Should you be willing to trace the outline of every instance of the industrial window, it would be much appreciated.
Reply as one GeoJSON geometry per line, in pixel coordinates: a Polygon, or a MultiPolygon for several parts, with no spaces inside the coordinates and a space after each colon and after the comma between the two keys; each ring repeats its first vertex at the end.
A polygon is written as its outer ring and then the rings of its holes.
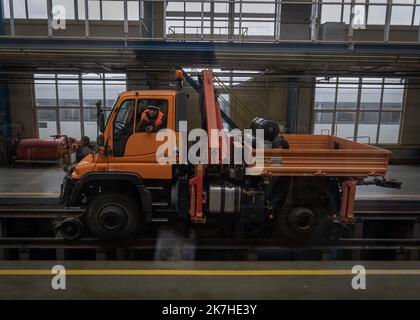
{"type": "MultiPolygon", "coordinates": [[[[393,0],[391,5],[389,7],[391,11],[390,20],[390,25],[396,25],[419,26],[420,8],[418,5],[420,2],[419,0],[393,0]]],[[[367,13],[367,24],[372,25],[382,25],[386,24],[387,2],[386,0],[369,0],[364,9],[367,13]]]]}
{"type": "MultiPolygon", "coordinates": [[[[120,0],[89,0],[88,3],[89,20],[107,20],[120,21],[124,20],[124,1],[120,0]]],[[[131,21],[139,21],[139,15],[142,10],[139,4],[143,5],[143,1],[133,0],[127,0],[127,19],[131,21]]],[[[81,21],[85,19],[85,0],[77,0],[78,13],[78,17],[81,21]]]]}
{"type": "MultiPolygon", "coordinates": [[[[120,21],[124,20],[124,0],[88,0],[89,20],[115,20],[120,21]]],[[[47,0],[13,0],[13,16],[17,19],[47,19],[47,0]]],[[[85,19],[85,0],[51,0],[52,9],[56,6],[62,6],[65,10],[66,19],[77,19],[81,20],[85,19]]],[[[128,20],[139,20],[139,0],[127,0],[127,6],[128,20]]],[[[10,18],[10,11],[9,0],[3,0],[3,10],[5,18],[10,18]]]]}
{"type": "MultiPolygon", "coordinates": [[[[382,25],[386,24],[387,0],[368,0],[370,1],[357,0],[354,8],[355,24],[382,25]]],[[[391,13],[390,18],[390,25],[407,25],[418,26],[420,18],[420,6],[415,6],[420,4],[420,0],[393,0],[390,6],[391,13]]],[[[348,24],[350,23],[351,8],[351,0],[324,0],[325,4],[321,4],[321,24],[328,22],[340,22],[348,24]]]]}
{"type": "Polygon", "coordinates": [[[65,10],[65,15],[66,19],[75,19],[75,4],[74,0],[52,0],[52,8],[54,8],[56,6],[60,6],[64,8],[65,10]]]}
{"type": "Polygon", "coordinates": [[[375,144],[393,144],[399,142],[400,129],[405,85],[403,79],[387,78],[317,78],[316,82],[314,110],[314,118],[313,133],[318,134],[330,134],[348,139],[375,144]]]}
{"type": "Polygon", "coordinates": [[[109,109],[111,108],[118,94],[126,90],[126,78],[125,74],[114,74],[79,73],[75,74],[34,74],[35,99],[35,103],[37,111],[38,129],[39,138],[46,138],[55,134],[65,134],[72,137],[79,138],[84,135],[92,139],[96,139],[97,133],[96,110],[96,102],[101,99],[102,105],[109,109]]]}
{"type": "MultiPolygon", "coordinates": [[[[381,25],[385,24],[386,14],[386,8],[387,0],[369,0],[369,5],[367,8],[368,11],[367,16],[367,24],[374,25],[381,25]]],[[[362,9],[366,11],[366,6],[362,9]]]]}
{"type": "MultiPolygon", "coordinates": [[[[185,35],[192,34],[196,36],[201,34],[226,35],[231,32],[239,37],[248,35],[271,36],[275,35],[276,9],[276,1],[263,0],[239,1],[230,3],[225,0],[216,0],[212,3],[199,0],[183,2],[184,1],[167,1],[166,14],[165,18],[167,34],[185,35]]],[[[51,0],[53,7],[59,5],[65,8],[66,19],[85,20],[85,5],[87,1],[90,20],[107,20],[120,21],[124,20],[124,0],[51,0]]],[[[386,21],[386,15],[388,5],[386,0],[357,0],[354,10],[356,24],[366,23],[370,25],[384,25],[386,21]]],[[[389,6],[390,14],[390,25],[399,25],[418,26],[420,21],[420,0],[393,0],[389,6]]],[[[350,23],[351,9],[351,0],[323,0],[320,4],[320,9],[317,14],[321,24],[328,22],[350,23]]],[[[13,16],[17,19],[47,19],[47,0],[12,0],[13,6],[13,16]]],[[[137,21],[144,18],[144,3],[149,1],[127,0],[127,7],[128,20],[137,21]]],[[[2,0],[5,19],[10,18],[10,11],[9,0],[2,0]]]]}
{"type": "Polygon", "coordinates": [[[351,0],[326,0],[327,4],[322,4],[321,9],[321,23],[332,22],[340,22],[348,24],[350,20],[350,16],[351,6],[350,7],[351,0]]]}
{"type": "Polygon", "coordinates": [[[248,36],[274,36],[275,31],[276,9],[275,1],[258,0],[248,1],[240,1],[232,2],[215,0],[214,2],[191,1],[187,2],[177,1],[169,1],[166,10],[166,31],[168,35],[176,37],[185,37],[190,36],[199,37],[202,35],[209,35],[214,38],[225,38],[229,34],[233,37],[242,39],[248,36]]]}
{"type": "MultiPolygon", "coordinates": [[[[414,7],[412,6],[395,6],[395,5],[392,7],[391,16],[391,24],[394,25],[411,25],[412,23],[412,19],[414,12],[414,7]]],[[[410,4],[414,4],[414,0],[393,0],[393,4],[410,4]]]]}
{"type": "MultiPolygon", "coordinates": [[[[124,20],[124,1],[120,0],[89,0],[88,2],[89,20],[109,20],[120,21],[124,20]]],[[[136,0],[128,0],[127,3],[127,15],[128,20],[138,20],[140,11],[139,5],[140,1],[136,0]]],[[[78,16],[81,20],[85,19],[85,0],[78,0],[78,16]]]]}
{"type": "MultiPolygon", "coordinates": [[[[13,0],[13,14],[14,18],[19,19],[47,19],[47,0],[13,0]]],[[[10,11],[9,0],[5,0],[3,1],[4,18],[10,18],[10,11]]]]}
{"type": "Polygon", "coordinates": [[[218,102],[222,111],[228,116],[230,116],[230,98],[229,94],[225,93],[221,93],[218,97],[218,102]]]}

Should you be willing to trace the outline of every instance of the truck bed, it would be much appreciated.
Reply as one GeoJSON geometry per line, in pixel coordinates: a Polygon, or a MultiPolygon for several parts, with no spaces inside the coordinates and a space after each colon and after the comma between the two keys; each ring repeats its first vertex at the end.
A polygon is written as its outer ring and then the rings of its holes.
{"type": "MultiPolygon", "coordinates": [[[[380,148],[328,135],[292,134],[284,134],[283,136],[289,143],[289,149],[265,149],[264,154],[264,162],[263,175],[282,176],[323,176],[346,177],[357,177],[364,178],[370,176],[384,176],[388,168],[388,163],[391,152],[380,148]]],[[[257,170],[262,168],[253,167],[252,170],[257,170]]]]}

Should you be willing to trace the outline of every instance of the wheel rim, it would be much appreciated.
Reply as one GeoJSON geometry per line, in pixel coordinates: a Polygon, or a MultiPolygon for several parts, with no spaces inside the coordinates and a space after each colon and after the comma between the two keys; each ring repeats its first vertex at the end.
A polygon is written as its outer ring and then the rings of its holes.
{"type": "Polygon", "coordinates": [[[296,231],[301,232],[308,232],[312,230],[315,223],[316,219],[315,215],[311,209],[304,207],[299,207],[294,209],[289,213],[288,218],[288,223],[292,225],[296,231]]]}
{"type": "Polygon", "coordinates": [[[115,232],[119,231],[125,227],[127,223],[127,214],[124,208],[116,204],[110,204],[102,207],[99,211],[98,216],[98,220],[100,227],[104,230],[108,232],[115,232]]]}
{"type": "Polygon", "coordinates": [[[72,240],[77,239],[81,234],[82,228],[82,224],[79,219],[69,218],[65,220],[64,220],[61,226],[60,230],[64,238],[72,240]]]}

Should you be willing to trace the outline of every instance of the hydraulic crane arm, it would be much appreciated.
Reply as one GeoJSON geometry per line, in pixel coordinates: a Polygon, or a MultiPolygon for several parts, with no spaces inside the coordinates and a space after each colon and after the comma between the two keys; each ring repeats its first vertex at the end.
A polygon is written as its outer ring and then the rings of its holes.
{"type": "MultiPolygon", "coordinates": [[[[228,142],[224,134],[222,117],[226,118],[228,124],[235,128],[237,128],[233,121],[222,112],[216,98],[213,77],[213,72],[210,70],[203,70],[198,85],[183,69],[177,69],[177,77],[181,84],[184,79],[198,92],[200,99],[200,110],[202,118],[202,122],[208,134],[208,159],[209,163],[216,163],[221,164],[227,155],[225,146],[228,142]],[[212,146],[218,146],[218,153],[213,153],[214,149],[212,146]]],[[[203,194],[204,188],[205,166],[200,164],[196,166],[195,176],[190,179],[190,213],[192,221],[198,223],[205,223],[206,220],[203,211],[203,194]]]]}
{"type": "MultiPolygon", "coordinates": [[[[203,78],[204,77],[200,77],[200,82],[201,84],[198,83],[187,74],[183,69],[179,68],[178,68],[186,82],[199,94],[201,98],[203,97],[204,87],[206,87],[211,86],[213,89],[211,89],[214,93],[214,87],[213,75],[211,71],[212,70],[204,70],[203,73],[206,72],[210,72],[211,74],[211,83],[204,83],[203,78]]],[[[218,106],[218,108],[220,111],[221,116],[222,120],[226,122],[232,130],[233,129],[237,129],[238,127],[234,121],[218,106]]],[[[214,100],[216,104],[218,104],[215,98],[214,100]]]]}

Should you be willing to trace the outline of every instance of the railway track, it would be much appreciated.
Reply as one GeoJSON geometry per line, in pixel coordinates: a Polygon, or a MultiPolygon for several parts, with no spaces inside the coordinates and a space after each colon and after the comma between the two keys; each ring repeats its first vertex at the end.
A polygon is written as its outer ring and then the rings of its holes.
{"type": "Polygon", "coordinates": [[[78,217],[86,211],[82,209],[73,209],[51,208],[0,208],[0,219],[51,219],[74,218],[78,217]]]}
{"type": "MultiPolygon", "coordinates": [[[[244,249],[267,250],[375,250],[420,250],[420,239],[366,239],[344,238],[339,240],[335,244],[331,244],[308,246],[286,245],[280,241],[268,239],[206,239],[183,239],[183,246],[192,246],[198,250],[227,250],[244,249]]],[[[151,238],[137,239],[129,241],[105,241],[94,238],[83,238],[75,240],[68,240],[61,238],[46,238],[2,237],[0,240],[0,248],[17,249],[124,249],[156,249],[156,245],[161,248],[172,248],[176,246],[173,242],[174,238],[161,238],[157,239],[151,238]]]]}
{"type": "Polygon", "coordinates": [[[332,244],[319,244],[307,246],[290,245],[274,239],[245,239],[196,237],[190,238],[179,235],[168,237],[153,237],[143,238],[127,241],[108,241],[92,238],[82,238],[75,240],[65,240],[58,235],[49,237],[39,236],[14,236],[8,233],[7,222],[13,219],[23,221],[21,219],[52,220],[78,217],[84,213],[84,209],[65,209],[58,207],[22,207],[18,206],[8,207],[0,207],[0,259],[14,259],[25,260],[32,259],[32,252],[44,250],[55,252],[56,259],[66,259],[67,253],[77,250],[94,252],[94,258],[99,260],[108,259],[109,252],[116,252],[121,259],[125,259],[133,252],[141,253],[148,252],[150,256],[158,256],[163,252],[177,251],[178,255],[184,251],[195,252],[195,257],[200,252],[206,252],[219,253],[223,256],[231,251],[244,252],[247,257],[252,256],[255,260],[260,255],[276,257],[274,256],[286,253],[319,252],[321,258],[327,258],[332,255],[337,257],[337,252],[347,259],[359,259],[365,251],[380,252],[391,251],[400,256],[405,254],[407,259],[418,260],[420,251],[420,206],[407,201],[394,201],[393,205],[373,206],[357,206],[355,212],[356,222],[349,238],[343,238],[332,244]],[[403,237],[370,237],[365,234],[366,225],[374,223],[388,223],[386,222],[402,223],[407,226],[408,233],[403,237]]]}
{"type": "MultiPolygon", "coordinates": [[[[409,219],[420,218],[420,201],[388,201],[384,201],[385,205],[369,205],[364,202],[358,204],[354,213],[356,218],[361,219],[409,219]]],[[[0,206],[0,219],[5,218],[35,218],[46,219],[63,218],[78,217],[86,211],[80,208],[75,208],[67,209],[57,206],[50,206],[46,207],[39,205],[31,207],[15,205],[9,206],[0,206]]]]}
{"type": "Polygon", "coordinates": [[[90,238],[84,238],[71,241],[59,238],[4,238],[0,239],[0,260],[25,260],[42,259],[46,256],[33,255],[34,251],[48,253],[48,260],[68,260],[70,252],[85,252],[77,260],[193,260],[209,260],[207,255],[210,251],[212,259],[221,260],[243,260],[299,260],[314,259],[314,253],[317,260],[339,260],[346,259],[359,260],[363,252],[394,252],[397,260],[418,260],[420,251],[420,239],[341,239],[333,245],[293,246],[272,240],[210,239],[204,239],[174,242],[174,238],[166,238],[153,239],[149,238],[126,241],[108,242],[90,238]]]}

